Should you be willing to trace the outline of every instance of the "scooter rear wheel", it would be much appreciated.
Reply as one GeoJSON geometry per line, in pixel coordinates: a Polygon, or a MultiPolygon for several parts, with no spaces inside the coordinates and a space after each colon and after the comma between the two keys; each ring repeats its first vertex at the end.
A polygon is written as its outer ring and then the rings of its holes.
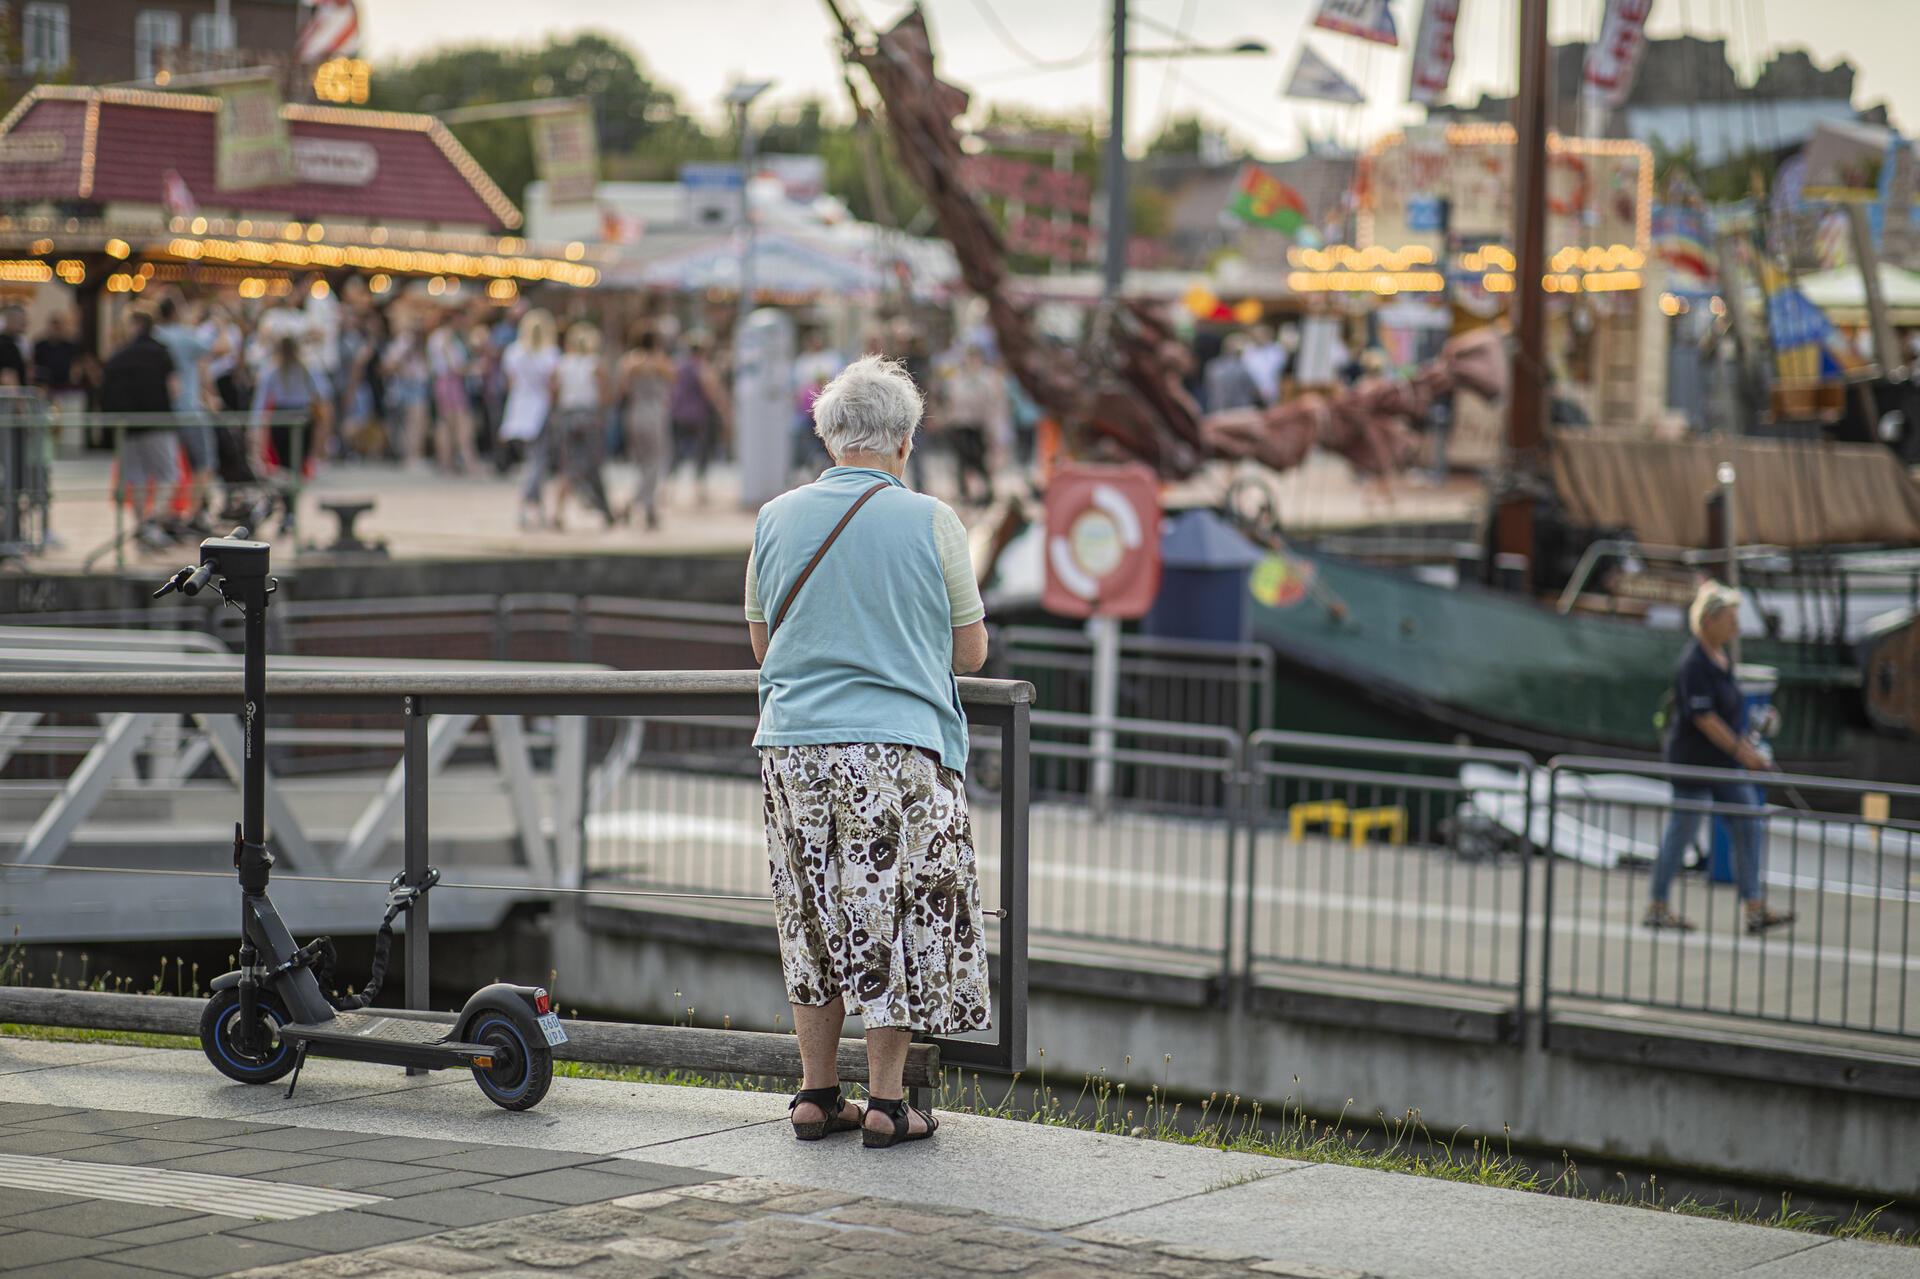
{"type": "Polygon", "coordinates": [[[218,990],[208,1001],[200,1022],[199,1035],[203,1051],[215,1068],[228,1077],[247,1084],[269,1083],[287,1075],[297,1063],[294,1047],[279,1036],[279,1027],[291,1020],[287,1010],[278,997],[262,990],[256,1000],[257,1015],[267,1039],[264,1052],[252,1053],[243,1050],[239,1045],[240,997],[236,988],[218,990]]]}
{"type": "Polygon", "coordinates": [[[543,1035],[531,1016],[518,1016],[495,1009],[485,1009],[475,1019],[464,1036],[467,1042],[487,1045],[495,1050],[491,1067],[472,1066],[472,1072],[482,1092],[497,1105],[510,1110],[528,1110],[546,1095],[552,1079],[552,1055],[543,1035]]]}

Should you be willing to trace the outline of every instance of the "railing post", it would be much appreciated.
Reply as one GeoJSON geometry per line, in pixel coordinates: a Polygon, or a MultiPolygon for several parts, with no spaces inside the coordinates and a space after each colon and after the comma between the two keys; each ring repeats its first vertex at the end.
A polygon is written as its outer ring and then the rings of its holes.
{"type": "MultiPolygon", "coordinates": [[[[1528,847],[1532,826],[1533,804],[1533,780],[1537,765],[1530,763],[1521,770],[1521,782],[1525,789],[1522,813],[1521,871],[1518,940],[1516,974],[1514,1043],[1524,1043],[1526,1031],[1527,1005],[1529,912],[1531,907],[1531,854],[1528,847]]],[[[1551,840],[1547,856],[1551,857],[1551,840]]],[[[1544,1026],[1544,1006],[1541,1015],[1544,1026]]],[[[1542,986],[1544,998],[1544,975],[1542,986]]]]}
{"type": "Polygon", "coordinates": [[[1220,964],[1219,1003],[1223,1010],[1233,1009],[1236,1001],[1235,887],[1239,877],[1238,852],[1241,832],[1245,831],[1250,849],[1251,831],[1249,806],[1251,789],[1248,783],[1248,738],[1242,733],[1237,738],[1229,764],[1228,785],[1228,811],[1223,888],[1222,938],[1220,964]]]}
{"type": "Polygon", "coordinates": [[[1255,950],[1253,941],[1256,919],[1258,833],[1266,802],[1261,760],[1261,745],[1258,732],[1247,740],[1245,760],[1247,779],[1245,794],[1246,829],[1247,833],[1244,884],[1243,916],[1242,991],[1251,991],[1254,981],[1253,970],[1255,950]]]}
{"type": "Polygon", "coordinates": [[[131,490],[125,474],[124,459],[125,425],[117,422],[113,429],[113,481],[115,488],[113,503],[114,510],[115,566],[117,571],[125,571],[125,506],[131,495],[131,490]]]}
{"type": "MultiPolygon", "coordinates": [[[[413,886],[425,881],[428,868],[429,836],[429,802],[431,773],[427,746],[428,714],[423,699],[410,695],[406,698],[403,738],[403,805],[405,882],[413,886]]],[[[430,1007],[430,895],[422,895],[414,899],[407,918],[405,999],[407,1008],[424,1009],[430,1007]]]]}
{"type": "Polygon", "coordinates": [[[1539,1022],[1539,1046],[1544,1051],[1549,1048],[1550,999],[1555,867],[1556,856],[1554,850],[1558,804],[1557,791],[1559,768],[1556,762],[1548,761],[1547,823],[1543,854],[1547,858],[1540,916],[1541,920],[1539,1022]]]}
{"type": "Polygon", "coordinates": [[[1028,849],[1030,788],[1030,706],[1016,700],[1002,729],[1001,886],[1001,952],[1005,1010],[1000,1042],[1009,1069],[1016,1073],[1023,1069],[1027,1058],[1029,897],[1028,849]]]}

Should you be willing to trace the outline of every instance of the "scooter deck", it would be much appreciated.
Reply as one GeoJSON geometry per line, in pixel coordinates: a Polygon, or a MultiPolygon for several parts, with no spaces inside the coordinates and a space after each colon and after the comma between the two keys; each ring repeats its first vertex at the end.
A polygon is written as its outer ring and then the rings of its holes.
{"type": "Polygon", "coordinates": [[[280,1037],[296,1044],[305,1043],[310,1052],[326,1056],[430,1068],[464,1067],[489,1060],[495,1051],[491,1046],[450,1039],[452,1028],[445,1023],[396,1018],[375,1013],[343,1012],[322,1023],[290,1023],[279,1028],[280,1037]]]}

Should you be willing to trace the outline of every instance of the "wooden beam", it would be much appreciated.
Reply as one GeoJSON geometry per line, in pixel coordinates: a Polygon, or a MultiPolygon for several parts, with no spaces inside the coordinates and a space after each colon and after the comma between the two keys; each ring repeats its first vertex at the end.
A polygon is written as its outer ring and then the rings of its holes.
{"type": "MultiPolygon", "coordinates": [[[[589,1021],[564,1021],[570,1041],[555,1051],[557,1060],[695,1072],[732,1073],[798,1079],[802,1073],[797,1040],[789,1034],[589,1021]]],[[[0,987],[0,1022],[196,1036],[205,1001],[198,999],[28,987],[0,987]]],[[[909,1047],[904,1082],[911,1087],[938,1087],[940,1074],[939,1047],[916,1043],[909,1047]]],[[[865,1082],[868,1074],[864,1045],[858,1040],[842,1040],[838,1055],[839,1074],[844,1081],[865,1082]]],[[[451,1023],[452,1013],[417,1012],[383,1007],[369,1010],[390,1017],[451,1023]]]]}

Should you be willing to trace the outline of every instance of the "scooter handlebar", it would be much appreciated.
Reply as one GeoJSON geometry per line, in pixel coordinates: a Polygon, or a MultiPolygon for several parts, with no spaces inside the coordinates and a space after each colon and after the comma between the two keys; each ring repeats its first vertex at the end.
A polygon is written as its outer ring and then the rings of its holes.
{"type": "Polygon", "coordinates": [[[182,593],[189,597],[195,596],[205,587],[215,570],[214,563],[203,563],[180,586],[182,593]]]}
{"type": "Polygon", "coordinates": [[[197,569],[193,566],[185,566],[172,575],[152,594],[152,598],[160,598],[174,591],[182,589],[191,577],[195,576],[197,569]]]}

